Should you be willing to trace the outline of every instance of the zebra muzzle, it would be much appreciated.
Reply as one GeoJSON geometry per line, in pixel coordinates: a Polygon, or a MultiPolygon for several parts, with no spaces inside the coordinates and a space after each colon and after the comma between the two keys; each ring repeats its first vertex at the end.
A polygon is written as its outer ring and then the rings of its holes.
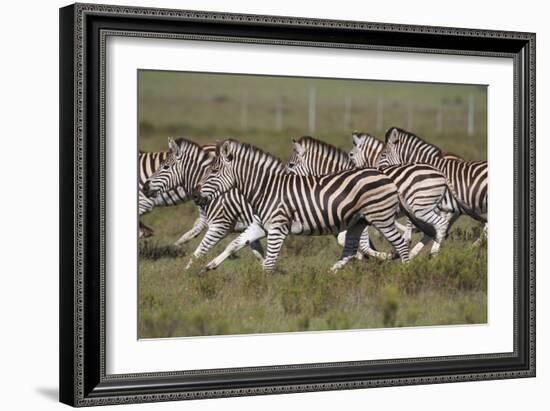
{"type": "Polygon", "coordinates": [[[208,199],[207,197],[202,195],[200,191],[200,187],[196,187],[198,188],[194,190],[192,194],[192,198],[195,203],[199,206],[203,206],[207,204],[208,203],[208,199]]]}
{"type": "Polygon", "coordinates": [[[143,191],[147,197],[154,197],[158,192],[158,190],[151,188],[150,183],[149,181],[146,181],[143,186],[143,191]]]}

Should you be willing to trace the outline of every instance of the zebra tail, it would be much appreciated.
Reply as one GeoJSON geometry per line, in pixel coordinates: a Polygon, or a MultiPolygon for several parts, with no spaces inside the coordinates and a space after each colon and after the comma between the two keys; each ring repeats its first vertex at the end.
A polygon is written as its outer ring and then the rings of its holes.
{"type": "Polygon", "coordinates": [[[483,217],[478,214],[467,204],[458,196],[451,182],[447,181],[447,187],[461,208],[465,213],[466,214],[475,220],[476,220],[482,223],[487,223],[487,220],[483,217]]]}
{"type": "Polygon", "coordinates": [[[400,193],[399,198],[402,209],[405,214],[420,231],[432,238],[435,238],[436,234],[435,228],[429,224],[417,218],[412,210],[408,204],[404,199],[400,193]]]}

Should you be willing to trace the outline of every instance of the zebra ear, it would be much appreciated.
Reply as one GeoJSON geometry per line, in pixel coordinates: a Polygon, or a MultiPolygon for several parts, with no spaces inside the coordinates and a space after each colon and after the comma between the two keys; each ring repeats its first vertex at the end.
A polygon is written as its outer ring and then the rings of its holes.
{"type": "Polygon", "coordinates": [[[179,147],[176,141],[171,137],[169,137],[168,140],[169,151],[174,154],[177,154],[179,147]]]}
{"type": "Polygon", "coordinates": [[[223,159],[230,162],[233,158],[232,147],[231,141],[226,141],[221,145],[220,150],[220,154],[223,159]]]}
{"type": "Polygon", "coordinates": [[[389,129],[386,135],[387,136],[386,141],[393,144],[397,143],[399,134],[397,129],[396,128],[393,128],[389,129]]]}
{"type": "Polygon", "coordinates": [[[301,143],[297,142],[293,139],[294,149],[299,155],[303,155],[305,153],[305,149],[303,145],[301,143]]]}
{"type": "Polygon", "coordinates": [[[355,146],[359,146],[361,142],[361,140],[357,132],[355,132],[352,134],[353,144],[355,146]]]}

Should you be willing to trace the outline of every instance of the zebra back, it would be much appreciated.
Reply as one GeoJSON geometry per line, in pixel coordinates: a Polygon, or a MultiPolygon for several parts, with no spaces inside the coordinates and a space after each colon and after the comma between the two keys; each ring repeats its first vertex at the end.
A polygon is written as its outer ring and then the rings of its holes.
{"type": "Polygon", "coordinates": [[[442,158],[447,159],[455,160],[464,161],[464,158],[454,153],[447,152],[443,152],[442,154],[442,158]]]}
{"type": "Polygon", "coordinates": [[[287,164],[287,170],[291,173],[304,176],[309,175],[324,175],[354,168],[355,166],[345,151],[338,148],[333,145],[314,138],[309,136],[303,136],[298,141],[294,141],[294,150],[287,164]]]}

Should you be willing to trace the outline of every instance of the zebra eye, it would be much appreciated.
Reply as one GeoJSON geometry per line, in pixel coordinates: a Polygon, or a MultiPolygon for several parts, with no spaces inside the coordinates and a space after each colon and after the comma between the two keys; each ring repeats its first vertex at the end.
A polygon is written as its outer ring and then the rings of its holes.
{"type": "Polygon", "coordinates": [[[288,165],[289,168],[294,168],[295,167],[295,163],[294,162],[290,162],[288,165]]]}
{"type": "Polygon", "coordinates": [[[163,171],[164,170],[168,170],[169,169],[169,165],[166,164],[162,166],[163,171]]]}

